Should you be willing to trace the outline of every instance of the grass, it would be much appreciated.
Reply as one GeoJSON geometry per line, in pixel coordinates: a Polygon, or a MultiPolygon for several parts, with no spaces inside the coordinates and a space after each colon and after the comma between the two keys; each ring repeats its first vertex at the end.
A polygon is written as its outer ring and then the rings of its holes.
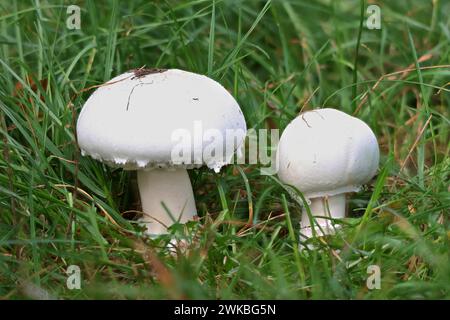
{"type": "Polygon", "coordinates": [[[446,1],[379,1],[382,17],[381,30],[368,30],[362,22],[360,1],[183,1],[25,1],[14,1],[0,3],[0,248],[0,297],[7,299],[36,298],[43,294],[65,299],[121,298],[296,299],[450,299],[450,188],[449,93],[450,65],[450,3],[446,1]],[[85,90],[129,69],[143,66],[177,68],[210,75],[233,93],[243,109],[249,128],[283,128],[301,111],[330,105],[365,120],[377,135],[382,154],[379,173],[362,191],[350,196],[349,215],[343,222],[343,232],[317,244],[318,251],[297,251],[298,229],[301,208],[275,177],[260,175],[258,165],[229,166],[217,174],[204,168],[190,171],[201,220],[184,226],[176,225],[171,229],[174,237],[191,242],[189,254],[171,255],[166,246],[170,236],[147,240],[132,219],[132,210],[139,210],[134,173],[110,168],[80,154],[75,141],[75,118],[92,90],[85,90]],[[81,30],[66,29],[67,5],[78,3],[82,9],[81,30]],[[68,290],[65,272],[69,265],[79,265],[82,277],[82,290],[68,290]],[[366,285],[368,266],[379,265],[381,272],[381,290],[369,290],[366,285]],[[254,225],[244,227],[250,215],[254,225]]]}

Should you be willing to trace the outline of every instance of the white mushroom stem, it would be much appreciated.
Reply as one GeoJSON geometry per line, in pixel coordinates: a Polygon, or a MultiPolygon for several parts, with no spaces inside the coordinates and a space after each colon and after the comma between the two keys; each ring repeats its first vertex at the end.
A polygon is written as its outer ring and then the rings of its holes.
{"type": "Polygon", "coordinates": [[[142,207],[144,214],[141,220],[147,227],[148,234],[155,235],[167,233],[167,228],[176,222],[184,223],[192,219],[197,213],[191,183],[186,169],[155,169],[151,170],[141,170],[137,172],[138,183],[142,207]]]}
{"type": "MultiPolygon", "coordinates": [[[[328,218],[318,218],[321,217],[329,217],[335,219],[344,218],[346,213],[346,195],[344,193],[333,196],[321,197],[309,199],[311,200],[310,209],[311,213],[314,217],[314,229],[317,236],[321,236],[334,233],[334,229],[338,226],[333,226],[331,220],[328,218]]],[[[313,232],[309,215],[307,213],[305,206],[303,210],[301,222],[301,228],[300,233],[304,236],[300,238],[309,238],[313,236],[313,232]]]]}

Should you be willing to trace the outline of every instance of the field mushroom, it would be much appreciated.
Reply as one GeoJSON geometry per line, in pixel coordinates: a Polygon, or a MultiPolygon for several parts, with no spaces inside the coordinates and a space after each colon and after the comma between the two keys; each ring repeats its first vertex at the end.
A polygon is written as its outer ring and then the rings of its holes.
{"type": "Polygon", "coordinates": [[[357,191],[374,176],[377,170],[379,161],[379,149],[376,137],[367,124],[359,119],[337,110],[329,108],[324,108],[302,113],[287,126],[280,139],[277,151],[279,162],[279,168],[278,175],[281,181],[297,188],[310,203],[309,207],[313,216],[326,218],[315,218],[315,227],[311,226],[311,222],[304,206],[301,221],[301,235],[306,239],[313,235],[312,227],[318,236],[330,234],[334,232],[333,226],[329,218],[343,218],[346,214],[346,193],[357,191]]]}
{"type": "Polygon", "coordinates": [[[138,184],[144,214],[142,221],[147,227],[148,234],[155,235],[167,232],[167,228],[176,221],[183,223],[193,219],[197,212],[192,187],[186,169],[198,168],[205,164],[217,172],[225,165],[231,162],[235,151],[242,143],[246,134],[246,123],[240,107],[230,93],[220,84],[206,76],[175,69],[146,69],[140,68],[121,74],[95,90],[85,103],[77,121],[77,138],[82,153],[112,166],[121,167],[127,170],[137,170],[138,184]],[[233,149],[224,146],[231,144],[227,139],[226,132],[230,131],[235,132],[233,149]],[[174,150],[180,147],[185,151],[182,158],[174,157],[174,150]],[[206,153],[206,149],[220,151],[206,153]]]}

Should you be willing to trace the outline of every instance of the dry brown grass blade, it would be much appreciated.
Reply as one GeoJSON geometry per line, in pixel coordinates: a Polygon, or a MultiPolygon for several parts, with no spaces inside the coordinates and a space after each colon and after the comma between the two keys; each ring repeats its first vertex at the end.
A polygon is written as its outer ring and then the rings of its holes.
{"type": "Polygon", "coordinates": [[[318,86],[306,99],[303,104],[301,108],[300,109],[299,113],[300,115],[309,103],[312,98],[320,88],[320,86],[318,86]]]}
{"type": "Polygon", "coordinates": [[[141,215],[151,219],[155,221],[160,224],[167,229],[168,228],[170,227],[160,220],[153,216],[149,214],[142,211],[136,210],[127,210],[121,213],[122,216],[128,213],[134,213],[141,214],[141,215]]]}
{"type": "Polygon", "coordinates": [[[440,88],[437,92],[436,95],[437,93],[437,95],[441,93],[442,90],[446,88],[446,87],[450,85],[450,82],[448,82],[440,88]]]}
{"type": "Polygon", "coordinates": [[[238,236],[244,232],[248,229],[250,229],[253,225],[253,215],[254,217],[253,211],[253,207],[250,203],[248,208],[249,210],[249,214],[247,222],[245,224],[237,233],[238,236]]]}
{"type": "MultiPolygon", "coordinates": [[[[384,79],[388,78],[392,78],[393,76],[401,74],[403,79],[403,75],[407,75],[410,71],[415,71],[416,69],[415,67],[411,68],[406,68],[406,69],[386,74],[382,75],[371,88],[370,91],[374,91],[384,79]]],[[[367,102],[368,98],[369,92],[366,92],[363,96],[361,101],[353,113],[353,115],[355,115],[359,112],[363,105],[367,102]]],[[[450,68],[449,64],[445,65],[441,65],[431,66],[420,67],[419,70],[437,69],[440,68],[450,68]]]]}
{"type": "MultiPolygon", "coordinates": [[[[101,205],[97,203],[93,197],[87,192],[79,187],[74,186],[69,184],[54,184],[53,186],[57,188],[70,188],[74,190],[77,190],[77,193],[79,193],[83,195],[88,199],[95,202],[95,204],[109,221],[121,229],[123,229],[101,205]]],[[[74,203],[75,202],[76,198],[73,198],[74,203]]]]}
{"type": "Polygon", "coordinates": [[[425,130],[432,118],[432,116],[431,114],[420,131],[408,153],[408,154],[404,160],[400,168],[400,171],[402,171],[411,155],[413,151],[416,147],[425,130]]]}
{"type": "Polygon", "coordinates": [[[145,264],[149,266],[154,274],[158,282],[165,288],[167,293],[171,299],[186,299],[183,295],[178,292],[174,277],[170,271],[166,266],[159,258],[152,248],[144,243],[142,240],[134,240],[134,247],[135,251],[141,254],[145,264]]]}
{"type": "MultiPolygon", "coordinates": [[[[400,78],[403,79],[411,72],[416,69],[415,67],[415,63],[411,63],[402,74],[400,78]]],[[[421,63],[431,59],[434,56],[431,54],[426,54],[422,56],[416,61],[419,63],[421,63]]]]}

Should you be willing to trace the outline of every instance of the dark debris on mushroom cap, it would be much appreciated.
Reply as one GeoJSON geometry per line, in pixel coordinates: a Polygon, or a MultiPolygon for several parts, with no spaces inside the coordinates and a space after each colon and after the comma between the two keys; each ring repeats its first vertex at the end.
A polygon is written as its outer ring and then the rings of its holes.
{"type": "Polygon", "coordinates": [[[150,74],[161,73],[162,73],[168,70],[167,69],[159,68],[147,68],[141,67],[143,68],[132,69],[128,72],[130,72],[134,73],[134,76],[130,79],[135,80],[133,79],[138,79],[145,76],[150,74]]]}

